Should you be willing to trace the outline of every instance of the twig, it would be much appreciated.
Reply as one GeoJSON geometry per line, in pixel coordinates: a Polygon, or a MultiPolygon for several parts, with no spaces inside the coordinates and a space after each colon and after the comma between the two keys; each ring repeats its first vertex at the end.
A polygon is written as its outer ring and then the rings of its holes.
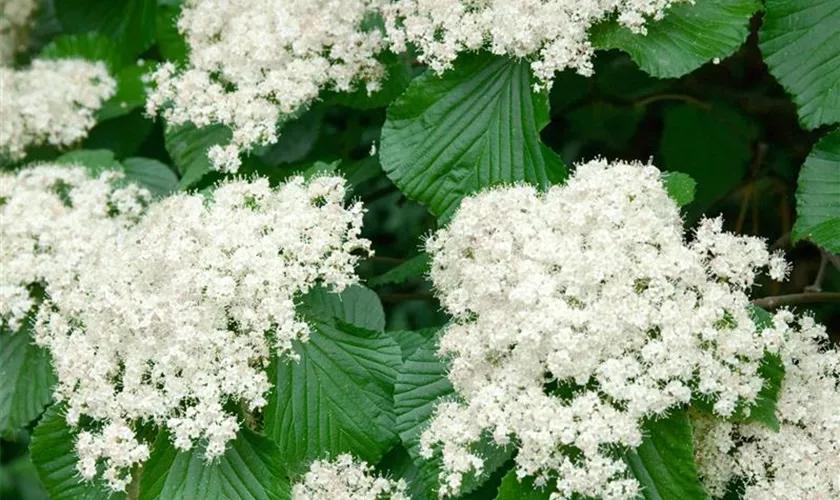
{"type": "Polygon", "coordinates": [[[705,109],[709,109],[711,107],[709,104],[691,96],[682,94],[659,94],[657,95],[650,96],[635,102],[636,107],[642,107],[655,102],[669,100],[676,100],[690,103],[705,109]]]}
{"type": "Polygon", "coordinates": [[[822,284],[829,261],[827,252],[821,249],[820,248],[821,257],[820,266],[816,277],[814,283],[804,288],[805,292],[822,292],[822,284]]]}
{"type": "Polygon", "coordinates": [[[784,306],[812,303],[840,303],[840,293],[810,292],[804,292],[802,293],[774,296],[757,299],[752,301],[753,305],[767,309],[772,309],[784,306]]]}

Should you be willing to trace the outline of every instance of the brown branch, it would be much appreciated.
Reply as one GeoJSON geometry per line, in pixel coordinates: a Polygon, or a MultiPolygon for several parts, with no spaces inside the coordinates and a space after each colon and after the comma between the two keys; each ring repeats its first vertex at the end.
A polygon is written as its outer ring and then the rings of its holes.
{"type": "Polygon", "coordinates": [[[658,94],[636,101],[635,104],[638,107],[643,107],[649,104],[660,101],[673,100],[681,101],[695,105],[708,110],[711,106],[709,104],[691,96],[682,94],[658,94]]]}
{"type": "Polygon", "coordinates": [[[775,296],[758,299],[752,301],[753,305],[767,309],[772,309],[784,306],[797,305],[811,303],[836,303],[840,304],[840,293],[812,292],[805,292],[801,293],[775,296]]]}

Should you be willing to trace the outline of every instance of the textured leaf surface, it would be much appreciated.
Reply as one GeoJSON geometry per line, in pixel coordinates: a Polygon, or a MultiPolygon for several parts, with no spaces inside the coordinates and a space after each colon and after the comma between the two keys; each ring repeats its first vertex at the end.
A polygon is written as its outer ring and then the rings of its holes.
{"type": "Polygon", "coordinates": [[[212,170],[211,163],[207,156],[208,149],[215,145],[228,143],[231,138],[231,130],[221,125],[214,125],[200,129],[191,124],[186,124],[178,127],[167,127],[165,134],[165,141],[166,149],[173,161],[174,165],[182,175],[178,186],[182,189],[187,189],[199,181],[206,174],[212,170]]]}
{"type": "Polygon", "coordinates": [[[78,461],[73,449],[74,436],[66,422],[61,406],[53,405],[46,412],[34,430],[30,447],[32,459],[45,489],[53,500],[99,500],[111,498],[125,498],[125,494],[112,494],[100,481],[88,482],[81,481],[76,465],[78,461]]]}
{"type": "Polygon", "coordinates": [[[0,400],[0,435],[9,436],[28,424],[38,417],[51,400],[52,387],[55,382],[55,377],[52,370],[48,353],[33,344],[28,321],[17,331],[12,331],[5,327],[0,330],[0,400]]]}
{"type": "Polygon", "coordinates": [[[212,499],[247,500],[285,500],[291,498],[289,483],[282,465],[283,458],[277,446],[269,440],[243,427],[239,432],[237,438],[228,444],[225,453],[211,463],[205,461],[202,448],[196,447],[186,452],[177,450],[171,443],[166,433],[161,433],[155,443],[153,453],[144,466],[140,487],[139,500],[169,499],[197,500],[212,499]]]}
{"type": "Polygon", "coordinates": [[[151,64],[145,63],[140,64],[133,64],[121,69],[115,76],[117,83],[117,89],[115,95],[105,102],[97,112],[97,119],[101,121],[125,115],[135,109],[144,105],[146,98],[145,85],[143,81],[144,75],[151,71],[151,64]]]}
{"type": "Polygon", "coordinates": [[[407,330],[391,331],[387,332],[400,344],[403,360],[407,360],[420,348],[425,346],[431,349],[435,349],[435,340],[436,334],[439,330],[437,327],[417,330],[407,330]]]}
{"type": "Polygon", "coordinates": [[[762,7],[758,0],[696,0],[692,3],[683,3],[672,6],[660,21],[650,21],[647,25],[647,35],[636,34],[611,19],[592,28],[591,41],[597,49],[619,49],[627,52],[640,67],[650,74],[659,78],[679,77],[692,71],[714,58],[725,58],[737,50],[747,38],[751,16],[762,7]]]}
{"type": "Polygon", "coordinates": [[[177,31],[177,20],[181,12],[181,5],[166,5],[162,3],[158,6],[156,25],[156,39],[158,48],[165,59],[177,63],[184,63],[187,59],[188,49],[183,35],[177,31]]]}
{"type": "Polygon", "coordinates": [[[463,197],[489,185],[524,181],[543,187],[565,178],[565,170],[560,159],[540,141],[539,132],[549,120],[547,95],[532,93],[533,78],[526,62],[482,54],[466,54],[459,57],[454,69],[439,76],[430,71],[413,80],[404,94],[388,108],[386,121],[383,127],[380,157],[383,169],[402,192],[426,205],[434,214],[441,215],[453,211],[463,197]]]}
{"type": "Polygon", "coordinates": [[[424,252],[402,263],[383,274],[375,277],[368,280],[368,285],[374,287],[378,287],[391,284],[401,284],[407,281],[415,278],[424,276],[429,270],[430,256],[424,252]]]}
{"type": "Polygon", "coordinates": [[[696,187],[696,183],[689,175],[678,172],[665,172],[662,176],[663,182],[670,197],[680,206],[685,206],[692,202],[694,198],[696,187]]]}
{"type": "Polygon", "coordinates": [[[264,432],[279,445],[290,471],[299,474],[310,460],[350,452],[370,463],[376,463],[398,438],[394,430],[395,418],[393,396],[394,385],[401,360],[399,345],[389,335],[361,327],[380,329],[385,324],[379,299],[369,290],[359,287],[351,287],[339,295],[316,291],[303,298],[302,311],[313,329],[308,342],[294,344],[300,360],[281,359],[272,367],[275,386],[265,410],[264,432]]]}
{"type": "Polygon", "coordinates": [[[836,254],[840,254],[840,130],[836,130],[817,143],[807,158],[800,172],[796,194],[797,206],[797,218],[792,231],[793,240],[808,239],[836,254]]]}
{"type": "Polygon", "coordinates": [[[126,62],[123,56],[115,47],[111,40],[100,34],[90,33],[75,35],[63,35],[58,37],[43,48],[38,57],[48,59],[80,58],[92,61],[103,61],[108,67],[110,73],[114,77],[126,62]]]}
{"type": "Polygon", "coordinates": [[[691,424],[685,412],[681,410],[673,410],[668,417],[649,421],[644,426],[645,437],[638,449],[626,453],[625,459],[631,472],[643,487],[642,496],[648,500],[662,500],[679,499],[683,500],[708,499],[709,497],[699,480],[694,460],[693,439],[691,424]]]}
{"type": "Polygon", "coordinates": [[[384,331],[385,322],[385,314],[381,303],[377,295],[371,290],[359,285],[352,285],[340,293],[335,293],[324,287],[315,287],[301,299],[304,314],[316,320],[321,319],[338,318],[357,327],[378,332],[384,331]]]}
{"type": "Polygon", "coordinates": [[[801,123],[807,128],[812,129],[821,125],[840,121],[840,3],[836,0],[766,0],[762,27],[759,32],[760,49],[770,71],[790,94],[797,105],[801,123]]]}

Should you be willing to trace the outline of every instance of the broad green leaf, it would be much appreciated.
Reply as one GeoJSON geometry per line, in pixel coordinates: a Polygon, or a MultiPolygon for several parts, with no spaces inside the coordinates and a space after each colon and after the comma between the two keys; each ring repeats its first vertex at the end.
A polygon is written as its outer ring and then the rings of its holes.
{"type": "Polygon", "coordinates": [[[76,467],[77,459],[74,450],[75,435],[65,421],[65,417],[62,405],[53,405],[47,410],[34,430],[30,447],[32,459],[44,486],[52,500],[99,500],[111,498],[119,499],[126,498],[124,494],[111,493],[100,479],[89,482],[82,481],[76,467]]]}
{"type": "Polygon", "coordinates": [[[200,129],[189,123],[181,126],[167,127],[165,134],[165,142],[167,151],[172,159],[175,166],[181,174],[179,189],[187,189],[197,183],[206,174],[212,170],[211,162],[207,156],[208,149],[215,145],[230,143],[231,133],[230,128],[220,125],[213,125],[200,129]]]}
{"type": "Polygon", "coordinates": [[[71,165],[81,165],[87,168],[88,172],[92,175],[97,175],[106,170],[117,170],[121,169],[121,165],[116,159],[112,151],[104,149],[98,149],[88,150],[77,150],[66,153],[56,159],[55,163],[71,165]]]}
{"type": "Polygon", "coordinates": [[[0,435],[8,437],[27,425],[40,415],[52,399],[52,387],[55,382],[55,376],[52,370],[48,353],[33,343],[28,318],[18,331],[13,331],[4,326],[0,330],[0,404],[0,435]]]}
{"type": "Polygon", "coordinates": [[[684,410],[674,409],[668,417],[648,421],[644,426],[645,437],[638,448],[627,452],[625,459],[633,476],[638,480],[642,487],[642,496],[648,500],[663,500],[678,499],[682,500],[705,499],[709,497],[699,479],[694,460],[693,437],[691,423],[684,410]]]}
{"type": "Polygon", "coordinates": [[[440,76],[430,71],[413,80],[404,94],[389,107],[382,131],[380,158],[383,169],[402,192],[424,204],[436,215],[448,214],[454,211],[462,198],[487,186],[524,181],[543,187],[562,180],[567,175],[560,158],[540,141],[539,131],[549,122],[548,101],[546,93],[532,93],[534,81],[527,62],[483,54],[464,54],[457,59],[454,69],[440,76]]]}
{"type": "Polygon", "coordinates": [[[792,96],[797,106],[800,122],[808,129],[840,121],[840,37],[840,3],[836,0],[766,0],[762,27],[759,32],[759,46],[770,72],[792,96]]]}
{"type": "Polygon", "coordinates": [[[376,463],[397,439],[394,428],[393,388],[401,359],[399,346],[389,335],[379,332],[384,326],[384,314],[378,299],[371,291],[360,287],[351,287],[339,296],[319,289],[302,298],[301,310],[312,328],[309,340],[304,343],[296,342],[294,348],[299,360],[279,359],[271,368],[275,386],[265,410],[264,431],[279,445],[290,471],[297,474],[312,460],[349,452],[371,463],[376,463]]]}
{"type": "Polygon", "coordinates": [[[79,58],[91,61],[101,61],[105,63],[112,76],[116,75],[126,62],[120,52],[114,45],[113,41],[102,35],[94,33],[86,33],[77,35],[63,35],[58,37],[42,49],[38,57],[46,59],[56,59],[79,58]]]}
{"type": "Polygon", "coordinates": [[[367,284],[372,287],[378,287],[391,284],[401,284],[412,279],[424,276],[429,270],[430,256],[424,252],[402,263],[383,274],[372,278],[367,281],[367,284]]]}
{"type": "MultiPolygon", "coordinates": [[[[429,470],[438,471],[440,467],[440,457],[436,456],[430,459],[424,459],[420,454],[420,436],[429,424],[438,403],[455,396],[454,389],[446,376],[447,370],[445,364],[437,357],[433,344],[418,347],[405,362],[400,370],[395,387],[394,399],[396,412],[396,429],[403,444],[418,467],[426,474],[432,474],[429,470]]],[[[503,449],[494,445],[486,438],[475,445],[474,451],[485,460],[483,473],[477,477],[468,474],[464,479],[461,493],[468,493],[481,485],[493,472],[504,464],[512,454],[513,449],[503,449]]],[[[436,477],[439,472],[433,472],[436,477]]]]}
{"type": "Polygon", "coordinates": [[[763,380],[763,387],[757,396],[754,404],[750,406],[748,416],[742,405],[737,406],[735,413],[728,420],[740,422],[753,422],[760,423],[776,431],[779,431],[779,423],[775,411],[785,372],[784,366],[781,359],[776,355],[767,354],[764,357],[758,370],[759,374],[763,380]]]}
{"type": "Polygon", "coordinates": [[[283,465],[283,456],[273,442],[243,427],[235,439],[229,443],[224,454],[212,462],[207,462],[199,445],[188,451],[179,451],[172,444],[167,433],[161,432],[155,442],[152,454],[144,465],[140,485],[139,500],[173,499],[186,500],[220,499],[233,500],[285,500],[291,498],[290,487],[283,465]]]}
{"type": "Polygon", "coordinates": [[[321,129],[324,112],[322,107],[316,107],[303,113],[299,116],[283,123],[276,143],[267,148],[267,151],[260,157],[269,165],[274,166],[304,161],[306,157],[312,150],[318,139],[321,129]]]}
{"type": "Polygon", "coordinates": [[[103,104],[96,114],[98,120],[101,121],[125,115],[135,109],[144,105],[146,98],[146,92],[143,78],[151,69],[151,65],[145,62],[141,64],[132,64],[121,69],[115,76],[117,83],[117,89],[116,94],[103,104]]]}
{"type": "Polygon", "coordinates": [[[520,481],[517,477],[515,470],[511,470],[505,475],[495,500],[548,500],[553,490],[549,485],[542,487],[535,486],[533,478],[528,477],[524,478],[520,481]]]}
{"type": "Polygon", "coordinates": [[[153,195],[161,197],[170,194],[178,189],[178,179],[174,172],[166,165],[154,159],[138,157],[132,157],[122,161],[123,169],[127,179],[141,185],[149,190],[153,195]]]}
{"type": "Polygon", "coordinates": [[[667,107],[664,113],[664,126],[660,146],[662,162],[659,166],[665,170],[687,174],[696,181],[697,187],[693,209],[695,213],[707,208],[723,196],[744,177],[752,157],[751,143],[755,135],[754,127],[746,118],[736,111],[721,105],[704,108],[690,104],[678,104],[667,107]]]}
{"type": "Polygon", "coordinates": [[[679,206],[683,206],[687,205],[693,201],[696,188],[696,183],[689,175],[678,172],[664,172],[662,175],[662,180],[669,195],[679,206]]]}
{"type": "Polygon", "coordinates": [[[438,486],[437,471],[429,467],[418,467],[414,462],[404,447],[397,445],[381,459],[379,466],[387,476],[395,480],[403,479],[408,484],[407,493],[412,500],[437,500],[438,496],[434,493],[438,486]]]}
{"type": "Polygon", "coordinates": [[[321,286],[314,288],[301,298],[302,311],[306,317],[316,320],[324,320],[332,318],[337,318],[354,326],[376,332],[383,332],[385,324],[385,314],[378,296],[370,289],[358,285],[354,285],[347,288],[339,294],[321,286]]]}
{"type": "Polygon", "coordinates": [[[181,13],[181,9],[180,5],[166,5],[162,4],[158,6],[156,25],[156,40],[158,48],[164,58],[177,64],[185,63],[187,60],[188,48],[184,36],[177,30],[177,20],[181,13]]]}
{"type": "Polygon", "coordinates": [[[28,453],[8,460],[5,456],[4,461],[0,466],[0,498],[7,500],[49,500],[49,496],[38,477],[37,471],[28,453]]]}
{"type": "Polygon", "coordinates": [[[644,109],[636,106],[619,106],[605,101],[597,101],[577,107],[565,115],[566,126],[564,133],[564,140],[576,140],[597,145],[599,151],[605,149],[616,151],[622,151],[627,147],[635,134],[639,123],[644,115],[644,109]]]}
{"type": "Polygon", "coordinates": [[[156,0],[62,0],[55,2],[56,15],[65,32],[75,34],[94,32],[108,37],[117,48],[124,53],[127,60],[135,58],[151,46],[154,41],[156,30],[156,0]]]}
{"type": "Polygon", "coordinates": [[[750,19],[761,7],[759,0],[696,0],[689,3],[681,3],[671,6],[660,21],[648,21],[646,35],[634,33],[610,19],[592,28],[590,38],[593,45],[599,49],[619,49],[628,53],[644,71],[658,78],[678,77],[691,72],[710,60],[724,58],[735,52],[745,41],[749,32],[750,19]]]}
{"type": "Polygon", "coordinates": [[[797,218],[792,231],[793,241],[808,239],[836,254],[840,254],[840,130],[836,130],[819,141],[806,159],[799,175],[796,197],[797,203],[797,218]]]}

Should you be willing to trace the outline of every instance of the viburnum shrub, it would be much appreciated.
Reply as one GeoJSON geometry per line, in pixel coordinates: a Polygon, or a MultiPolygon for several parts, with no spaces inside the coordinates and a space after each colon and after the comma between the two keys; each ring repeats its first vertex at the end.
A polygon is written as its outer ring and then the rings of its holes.
{"type": "Polygon", "coordinates": [[[835,0],[94,0],[9,0],[0,5],[0,497],[28,499],[569,499],[840,499],[840,64],[840,4],[835,0]]]}

